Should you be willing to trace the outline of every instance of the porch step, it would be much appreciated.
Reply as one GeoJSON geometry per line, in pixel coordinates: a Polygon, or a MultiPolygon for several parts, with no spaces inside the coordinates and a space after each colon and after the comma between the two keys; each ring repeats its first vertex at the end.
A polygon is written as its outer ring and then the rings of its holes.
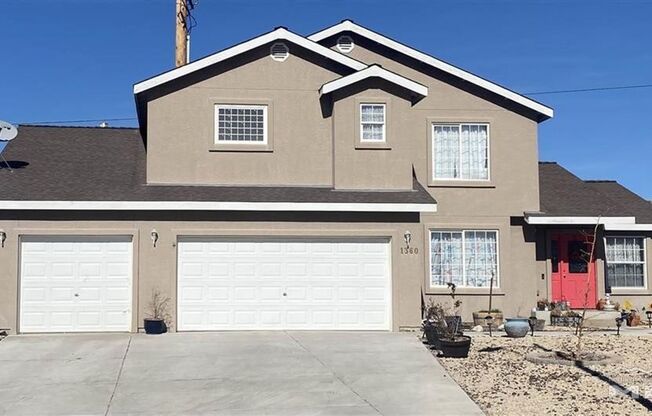
{"type": "MultiPolygon", "coordinates": [[[[585,317],[585,327],[594,328],[609,328],[616,329],[616,323],[615,319],[621,316],[620,312],[616,311],[592,310],[587,310],[585,317]]],[[[574,310],[580,314],[583,312],[580,310],[574,310]]]]}

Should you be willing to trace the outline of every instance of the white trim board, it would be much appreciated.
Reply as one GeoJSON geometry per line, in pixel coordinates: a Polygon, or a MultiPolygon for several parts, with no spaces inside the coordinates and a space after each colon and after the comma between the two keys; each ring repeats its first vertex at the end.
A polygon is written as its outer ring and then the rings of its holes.
{"type": "Polygon", "coordinates": [[[288,202],[227,202],[205,201],[0,201],[0,210],[77,210],[140,211],[144,210],[163,211],[253,211],[317,211],[340,212],[437,212],[437,204],[407,203],[310,203],[302,202],[298,203],[288,202]]]}
{"type": "Polygon", "coordinates": [[[610,231],[652,231],[652,224],[605,224],[605,230],[610,231]]]}
{"type": "Polygon", "coordinates": [[[377,65],[373,65],[354,73],[329,82],[323,85],[320,89],[320,93],[324,95],[353,84],[368,78],[375,77],[384,79],[394,84],[402,87],[424,97],[428,95],[428,87],[397,74],[389,71],[377,65]]]}
{"type": "Polygon", "coordinates": [[[140,93],[160,85],[181,77],[202,69],[251,50],[271,42],[279,40],[285,40],[307,49],[353,69],[357,71],[367,68],[367,65],[343,54],[328,48],[301,36],[291,32],[284,28],[278,28],[272,31],[219,52],[213,54],[180,67],[161,74],[135,84],[133,88],[134,95],[140,93]]]}
{"type": "Polygon", "coordinates": [[[606,226],[608,224],[635,224],[635,217],[607,217],[585,216],[526,216],[525,220],[528,224],[535,225],[594,225],[598,223],[606,226]]]}
{"type": "Polygon", "coordinates": [[[308,39],[317,42],[329,37],[345,31],[352,32],[422,62],[499,95],[519,104],[531,109],[548,118],[552,118],[554,114],[553,109],[526,97],[494,83],[412,48],[359,25],[349,20],[345,20],[340,23],[310,35],[308,39]]]}

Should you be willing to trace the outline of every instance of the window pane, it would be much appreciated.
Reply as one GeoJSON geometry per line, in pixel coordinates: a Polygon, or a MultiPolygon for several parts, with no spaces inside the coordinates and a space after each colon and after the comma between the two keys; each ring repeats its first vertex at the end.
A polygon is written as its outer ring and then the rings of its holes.
{"type": "Polygon", "coordinates": [[[439,179],[452,179],[459,178],[459,126],[434,125],[434,131],[433,158],[434,178],[439,179]]]}
{"type": "Polygon", "coordinates": [[[607,245],[606,249],[607,267],[607,284],[613,287],[645,287],[645,264],[644,239],[637,237],[607,237],[606,241],[607,245]]]}
{"type": "Polygon", "coordinates": [[[489,287],[492,275],[496,280],[497,272],[497,233],[494,231],[466,231],[464,235],[465,253],[465,265],[466,285],[473,287],[489,287]]]}
{"type": "Polygon", "coordinates": [[[431,231],[430,235],[431,241],[431,286],[445,286],[449,281],[461,287],[489,287],[492,275],[494,279],[494,285],[498,286],[497,249],[497,231],[431,231]]]}
{"type": "Polygon", "coordinates": [[[230,107],[220,106],[217,110],[218,131],[217,142],[224,142],[265,143],[265,119],[266,107],[262,106],[236,106],[230,107]]]}
{"type": "Polygon", "coordinates": [[[588,273],[588,268],[590,253],[590,249],[589,244],[583,241],[576,240],[568,242],[567,251],[567,255],[569,266],[569,273],[588,273]]]}
{"type": "Polygon", "coordinates": [[[462,232],[433,232],[431,234],[431,286],[443,286],[450,282],[454,283],[457,285],[463,285],[462,245],[462,232]]]}
{"type": "Polygon", "coordinates": [[[360,113],[361,121],[361,140],[366,141],[384,141],[385,106],[381,104],[362,104],[360,113]]]}
{"type": "Polygon", "coordinates": [[[461,125],[461,143],[460,148],[461,156],[460,177],[463,179],[480,180],[488,179],[488,156],[487,125],[461,125]]]}
{"type": "Polygon", "coordinates": [[[433,163],[434,173],[433,178],[440,179],[486,180],[489,178],[488,131],[488,125],[463,124],[461,125],[435,125],[433,135],[433,163]]]}

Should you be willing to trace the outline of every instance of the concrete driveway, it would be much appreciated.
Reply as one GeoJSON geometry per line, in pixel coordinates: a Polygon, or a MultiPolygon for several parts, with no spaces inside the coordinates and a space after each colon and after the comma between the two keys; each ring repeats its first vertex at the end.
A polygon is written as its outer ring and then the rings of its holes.
{"type": "Polygon", "coordinates": [[[148,414],[297,415],[480,415],[481,411],[451,379],[413,334],[396,333],[324,332],[235,332],[231,333],[185,333],[150,336],[139,334],[12,336],[0,342],[0,415],[144,415],[148,414]]]}

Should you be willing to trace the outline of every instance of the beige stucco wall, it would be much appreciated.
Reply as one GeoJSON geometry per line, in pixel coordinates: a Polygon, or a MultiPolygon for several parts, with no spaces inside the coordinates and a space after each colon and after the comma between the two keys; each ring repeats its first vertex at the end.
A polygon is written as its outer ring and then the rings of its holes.
{"type": "Polygon", "coordinates": [[[423,268],[422,257],[401,255],[400,248],[403,244],[403,234],[408,229],[413,235],[415,246],[420,244],[422,229],[419,223],[366,223],[296,222],[174,221],[77,221],[0,221],[0,228],[8,234],[4,247],[0,251],[0,328],[8,328],[14,333],[19,327],[18,317],[19,305],[19,237],[26,235],[132,235],[134,247],[133,296],[134,300],[132,330],[140,329],[153,288],[157,288],[172,299],[170,311],[174,325],[176,321],[176,286],[177,261],[176,242],[180,236],[198,235],[207,236],[248,236],[257,237],[282,236],[385,237],[391,240],[392,300],[393,330],[418,325],[420,318],[420,291],[423,268]],[[155,228],[159,235],[158,245],[154,248],[149,234],[155,228]]]}
{"type": "Polygon", "coordinates": [[[203,184],[235,185],[239,184],[296,186],[301,185],[331,186],[332,182],[332,153],[331,120],[322,116],[318,90],[321,85],[340,75],[292,53],[285,62],[277,62],[268,57],[269,45],[258,50],[259,57],[244,60],[234,69],[226,68],[207,78],[154,99],[148,103],[147,164],[147,179],[149,183],[203,184]],[[259,149],[244,148],[239,151],[228,151],[214,145],[214,124],[215,104],[268,104],[268,136],[270,147],[259,149]]]}

